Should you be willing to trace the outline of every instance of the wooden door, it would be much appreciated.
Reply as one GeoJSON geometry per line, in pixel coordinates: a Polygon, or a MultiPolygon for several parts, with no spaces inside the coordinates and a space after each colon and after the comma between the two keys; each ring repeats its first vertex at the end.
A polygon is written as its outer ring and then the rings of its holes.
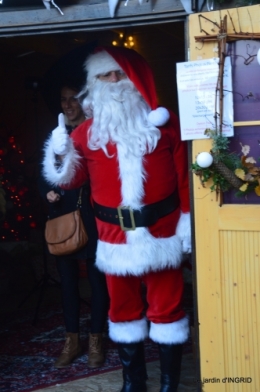
{"type": "MultiPolygon", "coordinates": [[[[213,392],[217,391],[252,392],[260,391],[260,205],[258,201],[254,204],[244,204],[243,200],[239,204],[225,203],[221,206],[215,192],[211,192],[208,183],[205,188],[201,185],[199,178],[194,175],[193,191],[194,199],[197,286],[198,314],[198,326],[202,390],[213,392]]],[[[194,36],[210,34],[217,34],[218,30],[214,22],[219,23],[227,14],[227,33],[241,32],[248,33],[260,33],[260,5],[203,13],[202,18],[197,14],[189,15],[189,38],[190,60],[196,60],[217,57],[217,39],[205,42],[195,42],[194,36]]],[[[193,163],[199,152],[211,150],[211,140],[197,140],[192,142],[193,150],[193,163]]],[[[253,126],[260,139],[260,101],[259,102],[257,120],[243,125],[253,126]]]]}

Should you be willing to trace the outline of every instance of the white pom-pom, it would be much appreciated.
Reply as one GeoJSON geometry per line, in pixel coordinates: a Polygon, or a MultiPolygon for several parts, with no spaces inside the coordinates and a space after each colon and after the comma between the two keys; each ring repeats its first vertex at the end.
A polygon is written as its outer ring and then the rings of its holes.
{"type": "Polygon", "coordinates": [[[148,115],[148,121],[152,123],[154,125],[158,127],[158,126],[162,126],[166,124],[168,121],[170,117],[170,115],[167,109],[163,107],[159,107],[156,109],[151,111],[148,115]]]}
{"type": "Polygon", "coordinates": [[[206,152],[201,152],[203,153],[199,153],[196,159],[197,164],[202,168],[206,168],[210,166],[213,162],[213,157],[210,153],[206,152]]]}
{"type": "Polygon", "coordinates": [[[257,55],[257,60],[260,66],[260,50],[259,48],[257,55]]]}

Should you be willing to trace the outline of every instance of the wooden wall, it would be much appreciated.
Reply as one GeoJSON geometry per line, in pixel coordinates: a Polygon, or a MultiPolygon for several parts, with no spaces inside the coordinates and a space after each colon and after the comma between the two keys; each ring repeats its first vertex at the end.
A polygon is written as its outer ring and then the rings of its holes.
{"type": "MultiPolygon", "coordinates": [[[[237,204],[225,204],[221,206],[215,192],[211,192],[209,183],[204,188],[198,177],[194,176],[194,184],[193,188],[195,220],[196,257],[198,315],[198,321],[201,379],[201,389],[206,392],[255,392],[260,391],[260,378],[259,374],[260,362],[259,348],[260,340],[260,322],[259,289],[260,285],[259,270],[260,239],[259,232],[260,210],[259,204],[253,205],[237,204]]],[[[216,50],[218,46],[217,39],[210,42],[199,43],[195,41],[195,36],[205,36],[205,31],[211,34],[218,34],[218,29],[216,23],[220,26],[220,21],[227,15],[228,25],[226,31],[230,34],[234,33],[234,28],[238,32],[248,34],[259,33],[260,5],[227,10],[204,13],[203,26],[200,26],[198,14],[189,16],[189,33],[190,59],[195,61],[219,56],[216,50]]],[[[199,152],[210,151],[212,144],[211,140],[193,140],[193,162],[199,152]]]]}

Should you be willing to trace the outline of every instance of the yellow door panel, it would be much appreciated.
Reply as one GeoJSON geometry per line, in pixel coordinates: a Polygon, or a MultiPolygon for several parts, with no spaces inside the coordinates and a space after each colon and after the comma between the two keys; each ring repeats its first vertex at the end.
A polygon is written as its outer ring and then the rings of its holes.
{"type": "MultiPolygon", "coordinates": [[[[202,390],[206,392],[253,392],[260,391],[260,234],[260,205],[226,204],[221,205],[215,192],[211,192],[209,183],[203,187],[198,176],[194,176],[193,193],[194,199],[197,287],[198,309],[198,323],[202,390]]],[[[253,6],[210,12],[200,14],[193,14],[189,16],[189,38],[190,60],[195,60],[218,57],[218,40],[217,35],[219,30],[216,24],[220,25],[220,21],[227,14],[227,27],[228,39],[239,39],[242,35],[233,33],[257,33],[260,40],[260,5],[253,6]],[[214,39],[201,42],[194,37],[204,37],[208,35],[215,35],[214,39]]],[[[193,148],[193,162],[199,152],[211,150],[211,140],[197,140],[192,142],[193,148]]]]}

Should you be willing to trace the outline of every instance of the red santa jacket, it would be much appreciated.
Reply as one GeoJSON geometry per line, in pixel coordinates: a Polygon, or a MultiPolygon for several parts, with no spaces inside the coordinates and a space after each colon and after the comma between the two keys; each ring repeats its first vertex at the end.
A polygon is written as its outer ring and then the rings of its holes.
{"type": "MultiPolygon", "coordinates": [[[[140,209],[143,205],[147,205],[164,199],[177,189],[179,194],[180,206],[171,213],[161,218],[154,225],[147,227],[139,227],[132,231],[123,231],[120,226],[102,221],[96,218],[99,236],[96,260],[99,269],[110,274],[124,275],[128,274],[141,275],[145,273],[171,267],[177,268],[181,264],[182,254],[181,240],[176,234],[176,227],[181,214],[189,212],[188,167],[186,144],[180,140],[179,124],[176,116],[172,112],[170,120],[165,126],[160,127],[161,135],[156,148],[152,153],[138,157],[128,152],[127,154],[122,146],[111,143],[107,145],[108,157],[102,149],[93,151],[88,148],[88,130],[91,124],[91,120],[87,120],[73,131],[71,135],[73,142],[70,153],[66,157],[63,165],[56,177],[51,179],[64,187],[69,188],[80,187],[86,180],[90,180],[92,197],[95,202],[103,206],[116,208],[121,205],[129,206],[133,209],[140,209]],[[70,182],[65,184],[68,177],[70,182]]],[[[51,141],[46,148],[51,148],[51,141]]]]}

